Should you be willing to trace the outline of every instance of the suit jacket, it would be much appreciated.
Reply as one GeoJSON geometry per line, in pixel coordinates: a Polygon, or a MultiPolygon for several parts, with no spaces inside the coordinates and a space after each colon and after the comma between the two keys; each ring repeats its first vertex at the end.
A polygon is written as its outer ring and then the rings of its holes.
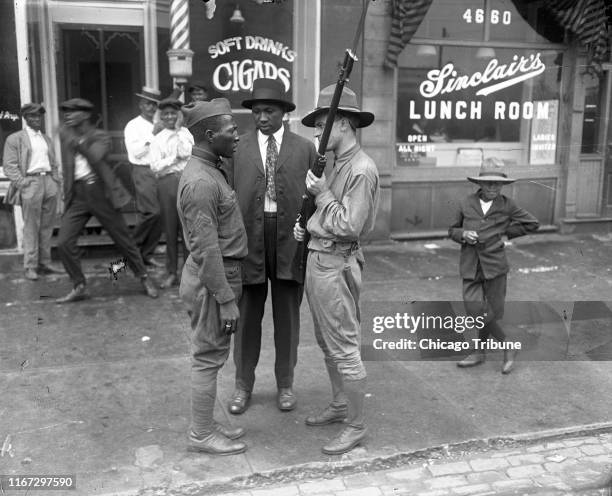
{"type": "Polygon", "coordinates": [[[102,182],[107,198],[116,209],[122,208],[131,201],[131,196],[125,188],[114,171],[114,166],[108,161],[108,155],[111,150],[111,139],[109,134],[102,130],[94,129],[84,136],[84,140],[79,143],[71,130],[62,127],[62,154],[64,158],[63,163],[64,195],[65,208],[67,208],[72,200],[74,180],[75,160],[76,152],[80,153],[86,158],[94,173],[102,182]]]}
{"type": "MultiPolygon", "coordinates": [[[[5,174],[10,181],[9,188],[6,195],[6,202],[17,205],[21,205],[20,191],[25,183],[27,170],[31,158],[32,150],[30,139],[26,130],[24,129],[8,136],[4,144],[3,157],[3,169],[5,174]]],[[[43,133],[42,135],[47,144],[49,161],[51,168],[51,175],[54,180],[59,183],[58,170],[58,163],[56,159],[51,139],[43,133]]]]}
{"type": "Polygon", "coordinates": [[[483,213],[479,197],[479,191],[464,198],[458,208],[455,215],[455,222],[449,227],[449,236],[455,241],[462,244],[460,259],[460,273],[463,279],[475,279],[478,263],[480,263],[485,279],[491,279],[508,272],[509,268],[506,256],[502,235],[506,235],[510,239],[527,234],[536,230],[539,226],[539,221],[531,214],[517,205],[513,200],[501,194],[494,199],[487,213],[483,213]],[[462,237],[464,230],[475,230],[479,236],[479,242],[474,245],[468,245],[462,237]]]}
{"type": "MultiPolygon", "coordinates": [[[[300,257],[297,253],[298,245],[293,236],[293,228],[300,209],[305,187],[305,179],[307,171],[316,161],[317,153],[313,143],[285,128],[276,168],[275,180],[277,199],[277,233],[276,278],[303,283],[303,275],[299,269],[300,257]]],[[[243,263],[243,284],[258,284],[266,282],[264,244],[264,201],[266,189],[265,173],[257,138],[257,130],[241,135],[233,160],[227,161],[224,167],[229,181],[236,193],[244,220],[248,241],[248,254],[243,263]]]]}

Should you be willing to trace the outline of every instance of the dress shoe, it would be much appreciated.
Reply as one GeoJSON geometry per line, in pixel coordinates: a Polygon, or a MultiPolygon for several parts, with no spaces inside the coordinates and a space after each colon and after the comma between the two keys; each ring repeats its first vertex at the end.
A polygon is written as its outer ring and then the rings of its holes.
{"type": "Polygon", "coordinates": [[[85,285],[86,284],[79,284],[71,290],[66,296],[56,299],[56,303],[60,304],[79,301],[84,300],[89,298],[90,296],[85,285]]]}
{"type": "Polygon", "coordinates": [[[153,282],[149,277],[146,277],[141,279],[142,285],[145,291],[146,295],[150,297],[151,298],[157,298],[158,296],[158,292],[153,282]]]}
{"type": "Polygon", "coordinates": [[[242,390],[236,390],[233,394],[231,399],[229,403],[229,412],[236,415],[244,413],[247,410],[250,399],[251,394],[249,392],[242,390]]]}
{"type": "Polygon", "coordinates": [[[164,281],[160,284],[160,288],[163,289],[169,288],[178,285],[179,281],[176,275],[177,274],[169,274],[164,281]]]}
{"type": "Polygon", "coordinates": [[[329,405],[324,410],[317,414],[309,416],[305,419],[306,425],[313,426],[322,426],[337,422],[343,422],[347,417],[348,413],[348,409],[347,405],[336,407],[333,405],[329,405]]]}
{"type": "Polygon", "coordinates": [[[246,432],[244,428],[240,427],[232,428],[220,423],[216,423],[215,428],[218,432],[224,435],[227,439],[235,440],[243,436],[246,432]]]}
{"type": "Polygon", "coordinates": [[[514,363],[516,356],[519,352],[516,350],[504,350],[504,358],[501,371],[504,375],[511,373],[514,367],[514,363]]]}
{"type": "Polygon", "coordinates": [[[245,443],[238,441],[232,441],[216,430],[202,439],[198,438],[193,432],[190,433],[188,447],[192,451],[203,452],[218,455],[231,455],[243,453],[247,448],[245,443]]]}
{"type": "Polygon", "coordinates": [[[25,278],[29,280],[38,280],[39,277],[37,271],[31,268],[29,268],[25,270],[25,278]]]}
{"type": "Polygon", "coordinates": [[[457,366],[463,368],[471,367],[479,365],[485,362],[487,356],[482,352],[478,352],[470,355],[457,363],[457,366]]]}
{"type": "Polygon", "coordinates": [[[280,411],[289,411],[294,410],[297,404],[297,400],[291,388],[280,388],[278,392],[277,399],[277,405],[280,411]]]}
{"type": "Polygon", "coordinates": [[[144,261],[145,265],[148,266],[158,268],[163,268],[164,266],[164,264],[159,262],[152,257],[147,257],[149,258],[145,258],[144,261]]]}
{"type": "Polygon", "coordinates": [[[42,275],[58,274],[63,272],[59,269],[49,265],[41,264],[37,267],[37,272],[42,275]]]}
{"type": "Polygon", "coordinates": [[[348,425],[335,438],[322,448],[323,453],[330,455],[340,455],[349,451],[361,443],[365,436],[366,436],[367,430],[364,426],[359,427],[348,425]]]}

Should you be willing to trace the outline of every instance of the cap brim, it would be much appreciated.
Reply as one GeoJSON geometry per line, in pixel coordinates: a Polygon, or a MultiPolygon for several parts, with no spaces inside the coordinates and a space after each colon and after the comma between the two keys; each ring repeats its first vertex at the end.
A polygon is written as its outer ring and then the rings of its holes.
{"type": "Polygon", "coordinates": [[[486,176],[467,177],[468,180],[478,185],[481,182],[502,182],[507,184],[512,183],[516,181],[516,179],[512,179],[505,177],[493,175],[484,175],[486,176]]]}
{"type": "MultiPolygon", "coordinates": [[[[354,109],[342,107],[339,107],[338,110],[345,112],[350,113],[358,117],[359,121],[357,127],[360,128],[366,127],[372,124],[375,119],[375,117],[373,113],[365,111],[355,111],[354,109]]],[[[330,107],[322,107],[314,110],[308,114],[301,120],[302,124],[308,127],[315,127],[315,122],[316,118],[320,113],[327,112],[330,107]]]]}
{"type": "Polygon", "coordinates": [[[158,104],[159,104],[160,100],[140,93],[135,93],[135,95],[143,99],[154,102],[158,104]]]}
{"type": "Polygon", "coordinates": [[[260,102],[269,102],[277,104],[285,109],[286,113],[295,110],[296,107],[294,103],[282,100],[268,99],[249,99],[242,101],[241,105],[246,108],[251,109],[254,104],[260,102]]]}

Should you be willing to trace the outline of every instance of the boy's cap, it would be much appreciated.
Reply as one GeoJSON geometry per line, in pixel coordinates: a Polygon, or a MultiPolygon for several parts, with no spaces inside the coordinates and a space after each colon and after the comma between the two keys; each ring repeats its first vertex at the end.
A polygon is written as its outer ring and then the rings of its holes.
{"type": "Polygon", "coordinates": [[[161,110],[167,107],[171,107],[177,110],[180,110],[183,103],[183,102],[178,99],[171,96],[164,99],[159,102],[158,107],[161,110]]]}
{"type": "Polygon", "coordinates": [[[23,105],[20,110],[22,116],[24,116],[28,114],[45,114],[46,111],[43,105],[39,103],[28,103],[24,105],[23,105]]]}
{"type": "Polygon", "coordinates": [[[495,158],[488,158],[484,160],[478,176],[467,177],[468,180],[477,184],[485,181],[509,183],[516,181],[508,177],[505,164],[503,160],[495,158]]]}

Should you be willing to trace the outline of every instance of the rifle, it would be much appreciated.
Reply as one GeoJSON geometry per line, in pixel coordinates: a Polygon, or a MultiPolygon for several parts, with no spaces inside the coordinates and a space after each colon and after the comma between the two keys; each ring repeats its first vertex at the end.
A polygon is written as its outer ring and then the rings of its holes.
{"type": "MultiPolygon", "coordinates": [[[[352,48],[347,48],[345,52],[344,60],[340,69],[335,89],[328,112],[323,133],[319,139],[318,154],[317,160],[310,168],[315,176],[321,177],[327,164],[326,156],[325,155],[329,139],[345,83],[348,81],[354,64],[358,59],[356,55],[360,38],[364,27],[367,10],[371,0],[364,0],[363,8],[353,42],[352,48]]],[[[315,210],[314,197],[306,190],[302,197],[302,205],[296,221],[301,228],[305,229],[308,220],[315,210]]],[[[306,262],[308,251],[307,247],[309,238],[307,230],[304,236],[304,240],[298,244],[298,253],[300,257],[300,261],[299,270],[305,275],[306,262]]]]}

